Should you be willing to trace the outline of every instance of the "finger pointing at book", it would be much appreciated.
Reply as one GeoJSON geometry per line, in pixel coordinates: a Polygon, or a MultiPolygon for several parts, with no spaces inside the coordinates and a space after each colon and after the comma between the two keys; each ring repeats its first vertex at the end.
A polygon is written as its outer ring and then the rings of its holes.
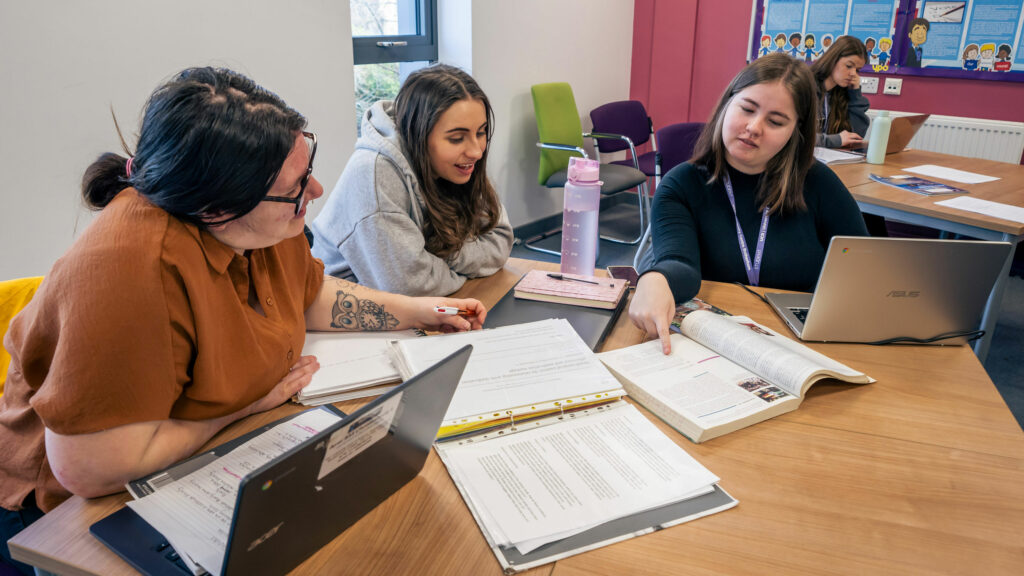
{"type": "Polygon", "coordinates": [[[663,353],[667,355],[671,352],[670,335],[670,325],[675,313],[675,304],[671,290],[665,277],[660,272],[649,272],[640,277],[635,293],[630,304],[629,316],[636,327],[644,331],[648,337],[660,339],[663,353]]]}

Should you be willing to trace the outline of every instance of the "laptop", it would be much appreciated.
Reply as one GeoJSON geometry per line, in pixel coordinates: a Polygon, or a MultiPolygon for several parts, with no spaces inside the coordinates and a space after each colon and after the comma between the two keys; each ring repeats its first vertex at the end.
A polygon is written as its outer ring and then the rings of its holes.
{"type": "MultiPolygon", "coordinates": [[[[891,118],[891,126],[886,150],[886,154],[893,154],[901,151],[905,149],[921,127],[927,120],[931,114],[918,114],[920,115],[901,116],[891,118]]],[[[858,147],[849,150],[849,152],[861,155],[866,155],[867,151],[867,140],[858,147]]]]}
{"type": "MultiPolygon", "coordinates": [[[[243,478],[239,488],[223,563],[223,575],[283,574],[294,568],[418,475],[423,466],[473,348],[467,345],[423,372],[243,478]],[[386,434],[318,480],[326,444],[335,432],[352,432],[382,407],[392,407],[398,402],[390,428],[386,434]]],[[[164,537],[127,506],[89,527],[91,533],[144,575],[191,575],[164,537]]],[[[254,434],[230,443],[236,447],[254,434]]],[[[209,451],[196,457],[209,461],[209,451]]],[[[277,422],[256,431],[255,435],[281,422],[277,422]]]]}
{"type": "MultiPolygon", "coordinates": [[[[835,236],[831,241],[813,294],[765,293],[767,301],[800,339],[807,341],[880,343],[894,339],[899,341],[928,340],[942,335],[970,332],[978,329],[982,312],[995,282],[1012,250],[1012,244],[1005,242],[835,236]]],[[[937,340],[934,344],[961,344],[967,341],[967,336],[937,340]]]]}

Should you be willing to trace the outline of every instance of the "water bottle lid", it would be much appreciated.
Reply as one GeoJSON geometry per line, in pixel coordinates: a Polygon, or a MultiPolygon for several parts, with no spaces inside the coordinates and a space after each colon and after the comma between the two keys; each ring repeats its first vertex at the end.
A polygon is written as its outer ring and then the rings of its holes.
{"type": "Polygon", "coordinates": [[[878,115],[881,117],[888,117],[890,114],[891,113],[887,110],[882,110],[878,112],[878,115]]]}
{"type": "Polygon", "coordinates": [[[599,183],[599,177],[600,165],[597,160],[577,157],[572,157],[569,159],[568,172],[568,180],[574,183],[590,184],[599,183]]]}

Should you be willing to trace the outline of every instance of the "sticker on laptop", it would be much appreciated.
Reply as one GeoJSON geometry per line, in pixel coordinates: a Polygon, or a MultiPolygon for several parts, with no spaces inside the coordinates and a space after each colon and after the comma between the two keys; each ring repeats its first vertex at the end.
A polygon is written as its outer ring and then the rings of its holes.
{"type": "Polygon", "coordinates": [[[351,423],[346,427],[337,431],[330,436],[317,479],[320,480],[386,436],[393,425],[402,396],[400,392],[351,423]]]}

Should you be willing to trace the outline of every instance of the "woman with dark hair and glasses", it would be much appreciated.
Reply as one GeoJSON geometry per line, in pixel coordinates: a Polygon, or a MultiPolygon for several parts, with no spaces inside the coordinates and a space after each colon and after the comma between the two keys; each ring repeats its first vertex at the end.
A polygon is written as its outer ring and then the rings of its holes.
{"type": "Polygon", "coordinates": [[[411,295],[449,294],[459,289],[468,277],[490,276],[503,266],[509,255],[514,238],[510,223],[486,172],[487,148],[493,129],[493,115],[488,99],[472,77],[456,67],[436,65],[410,73],[394,101],[376,102],[364,115],[357,147],[328,201],[312,225],[314,255],[324,261],[327,273],[382,290],[411,295]]]}
{"type": "Polygon", "coordinates": [[[829,168],[815,161],[813,154],[816,130],[816,95],[814,79],[805,63],[783,54],[771,54],[751,62],[728,85],[697,143],[692,160],[669,170],[657,190],[652,209],[653,263],[643,270],[629,308],[630,319],[651,337],[660,337],[665,354],[670,351],[669,328],[677,305],[697,295],[702,279],[805,291],[814,289],[830,239],[836,235],[868,235],[859,208],[847,189],[829,168]]]}
{"type": "Polygon", "coordinates": [[[387,330],[414,327],[450,331],[480,328],[486,314],[483,305],[472,299],[418,298],[382,293],[323,275],[323,265],[311,255],[303,232],[306,207],[324,191],[311,172],[317,141],[300,114],[244,76],[222,69],[187,69],[155,91],[147,102],[135,155],[104,154],[85,172],[82,189],[87,204],[103,211],[48,274],[32,302],[12,322],[4,345],[13,357],[0,407],[0,511],[3,560],[11,562],[5,542],[17,531],[73,494],[94,497],[122,490],[125,483],[187,457],[228,423],[283,403],[306,385],[319,366],[314,357],[301,355],[306,330],[387,330]],[[439,314],[434,306],[451,306],[469,310],[469,318],[439,314]]]}

